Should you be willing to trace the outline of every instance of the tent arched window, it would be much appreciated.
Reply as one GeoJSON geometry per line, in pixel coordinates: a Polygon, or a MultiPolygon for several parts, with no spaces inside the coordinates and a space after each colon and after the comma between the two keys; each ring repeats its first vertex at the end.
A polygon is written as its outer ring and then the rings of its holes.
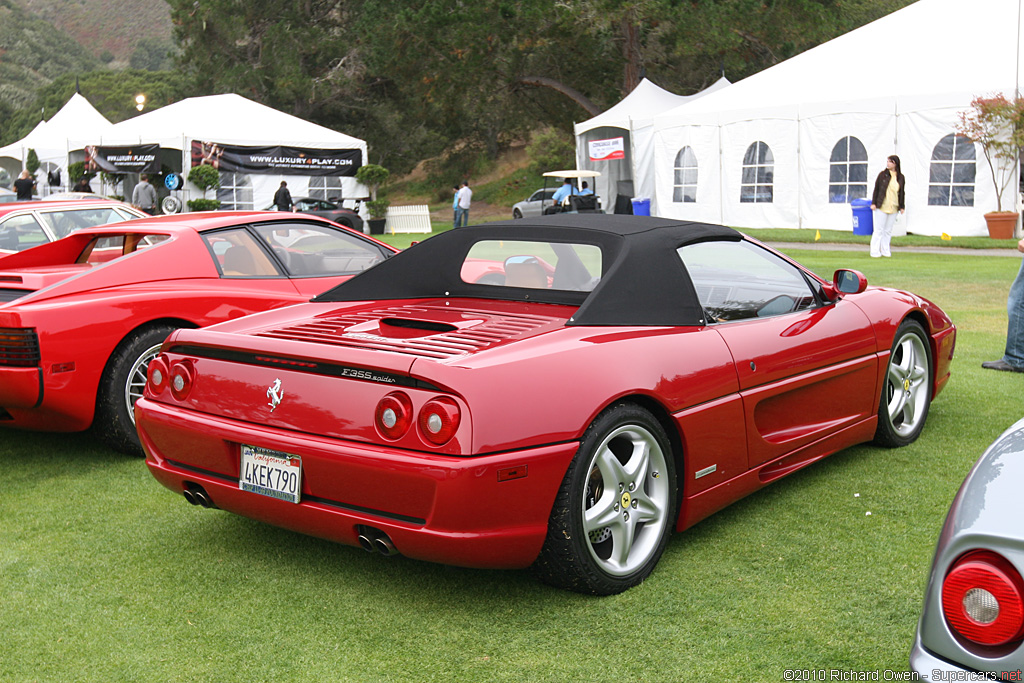
{"type": "Polygon", "coordinates": [[[867,197],[868,159],[866,148],[857,137],[848,136],[843,138],[833,147],[830,158],[830,171],[828,193],[830,203],[847,203],[853,199],[862,199],[867,197]]]}
{"type": "Polygon", "coordinates": [[[692,203],[696,202],[698,167],[697,159],[691,146],[685,146],[676,154],[674,165],[674,179],[673,202],[681,202],[692,203]]]}
{"type": "Polygon", "coordinates": [[[976,152],[974,143],[965,137],[953,134],[949,134],[941,139],[933,149],[930,166],[928,204],[939,206],[961,206],[972,207],[974,203],[974,187],[976,175],[976,152]]]}
{"type": "Polygon", "coordinates": [[[341,176],[310,176],[308,185],[309,196],[316,199],[339,202],[343,199],[342,180],[341,176]]]}
{"type": "Polygon", "coordinates": [[[222,171],[220,175],[220,186],[217,191],[217,198],[221,203],[220,210],[254,210],[253,188],[251,180],[247,174],[226,172],[222,171]]]}
{"type": "Polygon", "coordinates": [[[773,199],[774,158],[770,148],[766,143],[758,141],[748,146],[743,159],[742,174],[740,190],[740,203],[771,203],[773,199]]]}

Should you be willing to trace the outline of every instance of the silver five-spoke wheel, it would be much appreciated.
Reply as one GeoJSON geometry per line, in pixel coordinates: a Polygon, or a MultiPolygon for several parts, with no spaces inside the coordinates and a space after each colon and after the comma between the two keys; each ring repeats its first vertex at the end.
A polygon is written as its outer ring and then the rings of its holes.
{"type": "Polygon", "coordinates": [[[653,434],[642,426],[628,425],[619,428],[607,436],[598,448],[590,464],[587,488],[582,504],[583,525],[589,540],[587,547],[592,558],[609,574],[622,577],[635,571],[649,560],[657,548],[669,520],[669,484],[665,475],[665,454],[653,434]]]}
{"type": "Polygon", "coordinates": [[[929,409],[931,397],[931,356],[926,334],[921,324],[913,320],[905,320],[897,330],[891,350],[879,404],[878,419],[875,441],[879,444],[892,447],[906,445],[917,439],[923,428],[929,409]]]}
{"type": "Polygon", "coordinates": [[[666,429],[652,413],[634,403],[622,402],[607,409],[596,418],[583,435],[579,448],[566,473],[552,509],[545,543],[533,568],[539,577],[552,585],[581,592],[606,595],[621,592],[643,581],[652,571],[663,553],[675,523],[677,486],[673,450],[666,429]]]}

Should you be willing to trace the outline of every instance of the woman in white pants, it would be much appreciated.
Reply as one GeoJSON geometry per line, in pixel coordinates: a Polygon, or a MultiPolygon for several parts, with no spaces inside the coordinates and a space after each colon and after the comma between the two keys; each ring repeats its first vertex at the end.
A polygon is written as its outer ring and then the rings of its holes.
{"type": "Polygon", "coordinates": [[[901,214],[905,212],[905,178],[900,169],[900,158],[891,154],[886,160],[886,168],[878,175],[872,196],[873,224],[873,231],[870,246],[870,257],[891,257],[890,243],[897,212],[901,214]]]}

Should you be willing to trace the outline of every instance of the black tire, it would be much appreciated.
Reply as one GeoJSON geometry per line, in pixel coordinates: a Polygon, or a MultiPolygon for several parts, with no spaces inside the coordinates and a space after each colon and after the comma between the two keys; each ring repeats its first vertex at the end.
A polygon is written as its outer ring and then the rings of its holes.
{"type": "Polygon", "coordinates": [[[549,521],[546,540],[532,570],[542,581],[563,589],[598,595],[617,594],[642,582],[652,571],[663,553],[675,524],[677,490],[673,454],[664,428],[648,411],[634,404],[623,402],[608,408],[588,427],[558,491],[549,521]]]}
{"type": "Polygon", "coordinates": [[[932,367],[930,347],[927,335],[921,324],[914,320],[907,319],[900,324],[895,335],[879,400],[878,421],[874,443],[886,447],[900,447],[908,445],[916,440],[923,429],[930,407],[932,383],[932,367]]]}
{"type": "Polygon", "coordinates": [[[141,328],[133,332],[120,343],[108,361],[99,386],[93,430],[100,440],[113,449],[126,454],[140,456],[144,455],[136,430],[132,407],[145,388],[146,372],[149,362],[156,354],[162,342],[176,327],[164,324],[141,328]]]}
{"type": "Polygon", "coordinates": [[[521,219],[524,217],[519,209],[514,209],[513,212],[513,219],[521,219]]]}

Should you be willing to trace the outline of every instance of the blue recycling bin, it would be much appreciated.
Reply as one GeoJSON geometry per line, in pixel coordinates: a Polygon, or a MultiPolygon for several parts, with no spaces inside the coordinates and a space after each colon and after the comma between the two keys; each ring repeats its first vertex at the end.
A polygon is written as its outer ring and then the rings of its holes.
{"type": "Polygon", "coordinates": [[[650,198],[634,197],[632,200],[633,215],[644,216],[650,216],[650,198]]]}
{"type": "Polygon", "coordinates": [[[853,234],[858,235],[872,235],[873,231],[873,216],[871,206],[871,200],[867,199],[854,199],[850,202],[852,210],[852,216],[853,234]]]}

